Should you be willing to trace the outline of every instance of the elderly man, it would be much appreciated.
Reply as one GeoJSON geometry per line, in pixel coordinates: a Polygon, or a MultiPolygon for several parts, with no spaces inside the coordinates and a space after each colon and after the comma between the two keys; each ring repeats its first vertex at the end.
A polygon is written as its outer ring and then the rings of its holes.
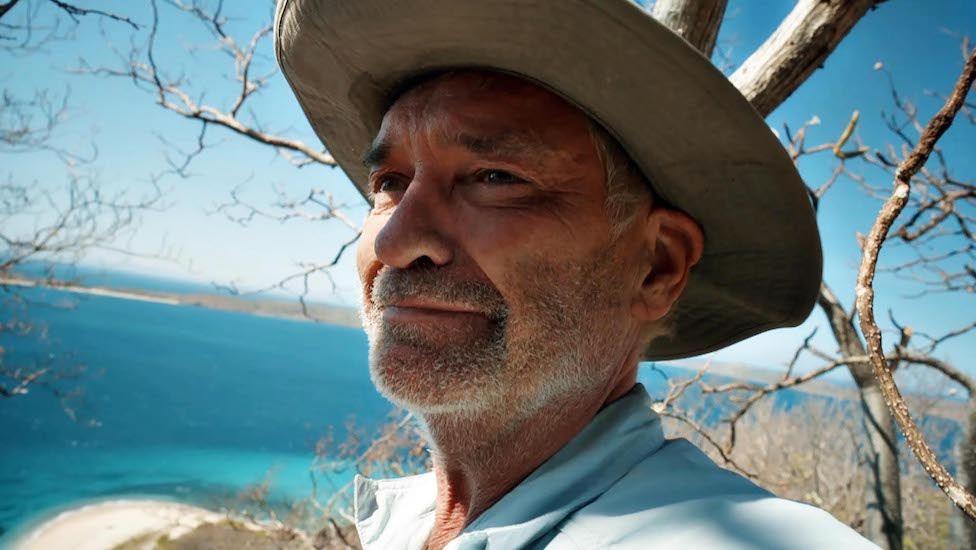
{"type": "Polygon", "coordinates": [[[386,398],[416,413],[431,445],[433,473],[397,480],[357,480],[355,519],[364,548],[441,548],[866,547],[864,539],[820,510],[776,497],[714,464],[685,440],[665,440],[646,391],[636,382],[639,358],[677,358],[710,351],[767,329],[801,322],[811,309],[820,277],[821,256],[813,213],[798,175],[776,140],[741,95],[697,52],[627,0],[491,1],[282,0],[276,17],[276,54],[313,127],[341,167],[374,205],[364,224],[357,257],[373,381],[386,398]]]}

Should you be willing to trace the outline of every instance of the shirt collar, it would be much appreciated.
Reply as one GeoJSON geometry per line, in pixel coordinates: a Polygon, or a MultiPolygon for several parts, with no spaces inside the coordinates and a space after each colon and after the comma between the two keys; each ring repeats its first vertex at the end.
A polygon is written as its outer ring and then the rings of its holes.
{"type": "MultiPolygon", "coordinates": [[[[467,527],[448,547],[452,549],[494,547],[508,548],[525,546],[551,530],[566,517],[603,493],[643,459],[657,450],[665,442],[660,419],[651,409],[652,400],[642,385],[637,384],[632,390],[600,411],[573,439],[467,527]]],[[[422,547],[432,526],[437,485],[432,473],[390,480],[371,480],[357,475],[355,486],[355,519],[364,548],[422,547]]]]}

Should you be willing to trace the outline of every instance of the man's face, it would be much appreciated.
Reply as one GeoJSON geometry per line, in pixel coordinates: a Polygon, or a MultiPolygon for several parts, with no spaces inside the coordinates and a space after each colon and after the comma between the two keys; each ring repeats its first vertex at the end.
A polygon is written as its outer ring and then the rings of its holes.
{"type": "Polygon", "coordinates": [[[501,406],[529,411],[560,397],[609,385],[613,368],[626,361],[635,328],[629,313],[628,290],[640,283],[635,239],[613,239],[607,213],[605,175],[584,114],[551,93],[515,77],[479,72],[459,72],[429,80],[402,95],[388,111],[366,159],[375,204],[364,225],[356,260],[363,289],[363,318],[370,341],[370,370],[377,387],[391,400],[415,411],[429,413],[475,412],[501,406]]]}

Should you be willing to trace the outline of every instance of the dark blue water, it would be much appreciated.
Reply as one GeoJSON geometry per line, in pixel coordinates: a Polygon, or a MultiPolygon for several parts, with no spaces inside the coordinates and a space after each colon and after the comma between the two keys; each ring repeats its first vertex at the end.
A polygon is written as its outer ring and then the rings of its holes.
{"type": "Polygon", "coordinates": [[[47,290],[30,290],[25,295],[36,303],[29,307],[30,320],[46,330],[48,337],[0,335],[6,366],[42,363],[55,371],[76,374],[77,378],[54,381],[51,388],[35,387],[26,395],[0,401],[0,527],[9,534],[27,521],[80,501],[123,495],[151,495],[204,504],[226,499],[273,472],[273,497],[299,499],[309,494],[308,468],[314,456],[314,443],[334,425],[341,440],[343,425],[352,418],[361,426],[377,426],[391,408],[373,389],[367,373],[365,339],[362,330],[197,308],[71,294],[47,290]]]}

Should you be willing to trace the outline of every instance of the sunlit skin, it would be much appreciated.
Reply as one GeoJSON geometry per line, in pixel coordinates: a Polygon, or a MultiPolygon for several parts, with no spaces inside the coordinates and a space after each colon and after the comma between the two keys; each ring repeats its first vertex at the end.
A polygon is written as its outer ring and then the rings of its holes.
{"type": "MultiPolygon", "coordinates": [[[[578,433],[602,407],[629,391],[636,384],[637,359],[645,344],[647,327],[664,316],[685,287],[690,269],[700,258],[704,239],[698,225],[685,214],[647,203],[640,206],[635,221],[614,241],[607,212],[605,172],[590,134],[586,116],[554,94],[515,77],[469,71],[440,76],[406,92],[389,109],[366,160],[375,204],[364,224],[356,259],[368,311],[373,281],[384,267],[407,269],[420,264],[436,268],[439,277],[488,284],[503,298],[512,321],[509,331],[532,330],[517,322],[529,309],[531,297],[545,287],[554,266],[586,264],[610,249],[614,277],[600,306],[614,327],[605,349],[590,350],[604,381],[582,394],[558,396],[528,417],[507,415],[505,406],[484,415],[421,414],[434,449],[433,460],[438,487],[435,523],[427,547],[442,548],[466,526],[578,433]]],[[[488,314],[477,306],[413,296],[382,308],[383,325],[407,327],[434,345],[477,338],[493,326],[488,314]]],[[[399,346],[385,358],[422,365],[426,358],[409,346],[399,346]]],[[[505,399],[522,398],[515,382],[505,399]]],[[[449,402],[453,395],[448,387],[438,398],[449,402]]]]}

